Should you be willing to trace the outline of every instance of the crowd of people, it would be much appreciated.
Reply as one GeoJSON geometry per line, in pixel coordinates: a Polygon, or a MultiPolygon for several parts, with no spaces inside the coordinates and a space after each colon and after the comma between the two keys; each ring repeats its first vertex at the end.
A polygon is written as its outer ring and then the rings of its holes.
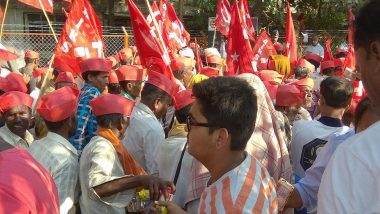
{"type": "Polygon", "coordinates": [[[144,67],[139,58],[137,48],[130,46],[107,58],[91,58],[82,60],[76,65],[68,65],[61,56],[56,56],[52,64],[52,72],[39,67],[39,53],[29,50],[25,52],[25,66],[16,71],[0,70],[0,110],[1,114],[0,143],[0,213],[174,213],[380,213],[379,195],[380,186],[376,179],[380,172],[379,145],[376,137],[379,130],[380,83],[380,2],[371,0],[362,7],[355,21],[355,35],[356,71],[343,70],[347,49],[337,48],[333,59],[326,59],[324,48],[319,44],[317,35],[313,36],[304,56],[293,66],[283,54],[285,46],[278,41],[278,31],[273,32],[273,43],[277,53],[268,59],[268,68],[257,73],[242,73],[234,77],[223,76],[226,69],[225,58],[214,48],[205,48],[203,58],[205,66],[199,71],[193,49],[196,44],[191,44],[174,55],[170,65],[172,76],[156,67],[144,67]]]}

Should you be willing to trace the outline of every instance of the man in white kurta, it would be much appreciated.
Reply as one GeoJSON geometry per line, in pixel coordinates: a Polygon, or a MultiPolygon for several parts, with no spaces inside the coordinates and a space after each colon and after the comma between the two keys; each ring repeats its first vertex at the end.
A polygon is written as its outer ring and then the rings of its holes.
{"type": "Polygon", "coordinates": [[[123,167],[111,142],[104,138],[96,135],[84,149],[80,161],[80,174],[79,174],[81,190],[80,205],[82,214],[103,214],[107,213],[118,214],[125,214],[125,209],[135,195],[135,189],[126,190],[105,198],[100,198],[96,193],[93,188],[94,187],[113,180],[126,176],[124,172],[123,167]]]}
{"type": "Polygon", "coordinates": [[[74,205],[78,200],[80,187],[78,182],[79,170],[78,155],[76,150],[68,140],[57,134],[52,132],[48,132],[47,136],[41,139],[36,141],[30,146],[29,151],[32,155],[52,176],[57,187],[60,205],[60,213],[75,213],[74,205]]]}
{"type": "Polygon", "coordinates": [[[123,145],[127,148],[130,153],[140,166],[142,166],[148,174],[157,175],[158,171],[153,171],[155,165],[157,164],[155,160],[159,146],[165,139],[165,134],[162,126],[155,115],[150,108],[141,102],[140,102],[135,105],[130,122],[130,126],[128,128],[124,139],[123,140],[123,145]]]}

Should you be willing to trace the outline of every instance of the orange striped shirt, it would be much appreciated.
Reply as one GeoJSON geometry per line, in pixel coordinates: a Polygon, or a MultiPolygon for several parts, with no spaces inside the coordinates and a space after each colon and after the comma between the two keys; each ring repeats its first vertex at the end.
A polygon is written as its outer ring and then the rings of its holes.
{"type": "Polygon", "coordinates": [[[247,155],[246,159],[237,167],[227,173],[207,188],[205,190],[202,194],[198,214],[220,214],[227,213],[231,214],[262,213],[277,213],[277,204],[275,186],[273,181],[266,169],[254,158],[249,155],[247,155]]]}

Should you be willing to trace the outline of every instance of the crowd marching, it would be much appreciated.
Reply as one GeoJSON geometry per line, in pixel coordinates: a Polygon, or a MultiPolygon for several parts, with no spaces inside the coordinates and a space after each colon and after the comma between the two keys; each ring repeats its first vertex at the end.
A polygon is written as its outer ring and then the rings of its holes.
{"type": "MultiPolygon", "coordinates": [[[[271,39],[264,30],[255,40],[255,31],[251,25],[246,0],[236,1],[231,7],[226,0],[219,0],[218,10],[225,10],[230,16],[217,17],[217,28],[226,38],[225,47],[201,50],[196,42],[189,42],[189,37],[170,3],[162,1],[159,6],[153,3],[151,10],[161,12],[162,17],[144,17],[132,0],[125,1],[129,8],[136,46],[126,47],[113,56],[104,57],[102,51],[101,29],[97,28],[97,18],[87,0],[74,0],[61,36],[49,68],[39,68],[40,53],[30,50],[24,51],[25,66],[15,71],[2,66],[0,76],[0,213],[90,213],[173,213],[380,213],[380,186],[377,180],[380,175],[380,145],[377,138],[380,131],[380,1],[369,0],[360,10],[351,24],[347,44],[342,44],[333,53],[328,45],[321,46],[318,35],[312,36],[303,56],[298,58],[289,6],[286,30],[286,45],[279,42],[279,31],[272,32],[271,39]],[[76,19],[81,20],[74,37],[69,32],[76,19]],[[80,46],[92,41],[92,48],[80,46]]],[[[5,62],[19,57],[0,46],[0,59],[5,62]]]]}

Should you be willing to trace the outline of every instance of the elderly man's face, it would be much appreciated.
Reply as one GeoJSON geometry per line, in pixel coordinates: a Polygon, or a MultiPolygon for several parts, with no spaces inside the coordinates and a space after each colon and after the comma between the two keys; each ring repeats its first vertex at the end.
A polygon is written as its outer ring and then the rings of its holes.
{"type": "Polygon", "coordinates": [[[31,109],[23,105],[19,105],[19,106],[14,107],[7,111],[4,115],[5,122],[11,132],[22,138],[24,137],[26,131],[29,127],[31,116],[31,109]]]}

